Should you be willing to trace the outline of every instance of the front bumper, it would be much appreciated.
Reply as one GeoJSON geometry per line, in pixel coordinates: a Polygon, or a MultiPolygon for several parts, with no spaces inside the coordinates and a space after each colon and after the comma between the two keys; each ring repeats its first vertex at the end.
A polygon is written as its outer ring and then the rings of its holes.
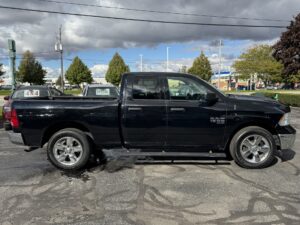
{"type": "Polygon", "coordinates": [[[277,137],[277,142],[280,147],[281,150],[285,150],[293,148],[295,142],[296,136],[296,131],[292,126],[288,125],[289,126],[278,126],[277,129],[278,135],[276,135],[277,137]]]}
{"type": "Polygon", "coordinates": [[[22,137],[21,133],[15,133],[12,131],[8,131],[7,133],[11,142],[18,145],[24,145],[23,137],[22,137]]]}
{"type": "Polygon", "coordinates": [[[280,134],[278,135],[280,142],[281,150],[284,150],[293,148],[295,142],[296,136],[296,134],[280,134]]]}

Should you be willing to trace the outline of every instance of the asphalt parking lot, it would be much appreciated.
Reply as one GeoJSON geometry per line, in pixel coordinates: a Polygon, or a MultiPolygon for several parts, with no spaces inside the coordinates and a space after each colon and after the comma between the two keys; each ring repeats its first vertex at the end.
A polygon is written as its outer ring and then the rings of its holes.
{"type": "Polygon", "coordinates": [[[12,224],[106,224],[110,225],[119,224],[159,224],[163,225],[184,224],[300,224],[300,109],[292,109],[292,123],[298,132],[294,150],[284,151],[272,167],[260,170],[248,170],[240,168],[231,161],[216,162],[212,161],[164,162],[138,162],[134,165],[124,162],[110,164],[106,167],[98,166],[77,174],[66,174],[56,169],[47,161],[45,151],[42,149],[29,153],[24,152],[22,148],[14,145],[9,142],[3,129],[0,130],[0,223],[5,225],[12,224]]]}

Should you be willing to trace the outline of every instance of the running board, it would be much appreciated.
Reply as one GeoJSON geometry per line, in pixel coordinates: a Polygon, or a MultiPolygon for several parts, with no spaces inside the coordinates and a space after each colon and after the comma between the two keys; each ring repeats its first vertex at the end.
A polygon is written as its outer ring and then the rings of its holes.
{"type": "Polygon", "coordinates": [[[225,158],[227,157],[226,153],[219,153],[201,152],[159,152],[120,152],[119,155],[122,156],[133,156],[156,157],[194,157],[213,158],[225,158]]]}

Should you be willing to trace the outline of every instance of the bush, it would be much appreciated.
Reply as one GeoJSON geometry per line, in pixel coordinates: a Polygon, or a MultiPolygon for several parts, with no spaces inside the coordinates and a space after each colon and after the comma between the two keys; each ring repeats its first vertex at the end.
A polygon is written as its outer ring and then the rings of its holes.
{"type": "Polygon", "coordinates": [[[278,101],[284,104],[291,106],[300,107],[300,95],[298,94],[283,93],[269,92],[258,92],[264,95],[265,97],[269,97],[275,99],[276,99],[276,94],[278,97],[278,101]]]}

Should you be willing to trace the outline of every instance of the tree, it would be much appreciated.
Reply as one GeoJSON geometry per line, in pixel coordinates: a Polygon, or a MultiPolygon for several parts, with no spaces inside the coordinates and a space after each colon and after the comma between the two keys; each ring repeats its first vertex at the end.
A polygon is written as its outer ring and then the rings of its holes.
{"type": "Polygon", "coordinates": [[[0,63],[0,76],[4,75],[5,73],[3,70],[3,65],[4,64],[0,63]]]}
{"type": "Polygon", "coordinates": [[[45,83],[44,77],[45,78],[47,72],[43,69],[41,64],[35,59],[34,55],[30,51],[26,51],[23,55],[17,72],[16,71],[17,80],[23,83],[27,82],[31,84],[42,85],[45,83]]]}
{"type": "Polygon", "coordinates": [[[69,84],[75,84],[79,86],[81,83],[85,82],[90,84],[93,80],[91,72],[89,68],[81,61],[79,57],[75,57],[72,63],[67,70],[65,75],[66,79],[71,83],[69,84]]]}
{"type": "Polygon", "coordinates": [[[255,75],[264,82],[265,85],[267,86],[269,82],[281,82],[281,73],[283,66],[282,64],[276,61],[272,54],[272,50],[271,46],[267,45],[256,45],[248,49],[245,53],[241,54],[238,60],[234,62],[233,67],[238,75],[239,73],[239,78],[246,79],[250,79],[251,75],[255,75]]]}
{"type": "Polygon", "coordinates": [[[300,26],[300,13],[295,17],[295,21],[291,21],[290,26],[287,27],[287,31],[283,32],[280,39],[273,47],[274,51],[273,54],[274,58],[283,64],[284,68],[282,72],[283,76],[285,82],[295,83],[296,82],[300,82],[300,26]]]}
{"type": "Polygon", "coordinates": [[[125,63],[121,56],[117,53],[115,53],[111,61],[110,61],[108,69],[105,77],[107,82],[111,83],[117,86],[120,84],[122,74],[130,71],[129,67],[125,63]]]}
{"type": "MultiPolygon", "coordinates": [[[[57,79],[55,84],[58,86],[61,86],[62,82],[61,84],[62,81],[61,78],[62,80],[61,76],[61,74],[57,79]]],[[[65,82],[64,83],[65,85],[65,82]]]]}
{"type": "Polygon", "coordinates": [[[195,75],[207,81],[209,81],[210,80],[213,73],[211,67],[210,63],[208,59],[203,52],[202,50],[200,56],[195,59],[191,68],[189,68],[188,73],[195,75]]]}

